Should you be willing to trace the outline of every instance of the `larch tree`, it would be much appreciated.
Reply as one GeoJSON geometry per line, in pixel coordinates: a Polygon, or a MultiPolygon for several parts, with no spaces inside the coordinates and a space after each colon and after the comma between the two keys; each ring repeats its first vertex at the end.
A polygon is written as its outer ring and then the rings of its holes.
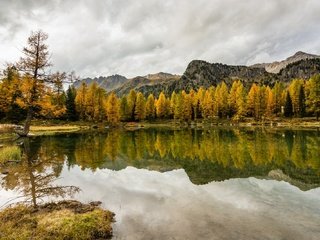
{"type": "Polygon", "coordinates": [[[300,107],[299,100],[300,88],[304,85],[304,81],[299,79],[296,79],[292,80],[289,86],[289,90],[292,101],[293,111],[294,116],[299,116],[300,110],[301,110],[300,107]]]}
{"type": "Polygon", "coordinates": [[[140,92],[138,92],[136,100],[135,115],[135,120],[140,121],[145,119],[146,117],[146,101],[144,95],[140,92]]]}
{"type": "Polygon", "coordinates": [[[236,98],[236,112],[233,118],[236,120],[241,120],[246,114],[246,93],[243,84],[240,82],[237,87],[235,95],[236,95],[235,100],[236,98]]]}
{"type": "Polygon", "coordinates": [[[275,109],[276,103],[274,95],[274,92],[269,88],[271,87],[267,87],[266,90],[267,105],[266,114],[268,117],[272,117],[275,113],[276,112],[275,109]]]}
{"type": "Polygon", "coordinates": [[[27,99],[24,99],[25,106],[27,114],[24,126],[23,131],[18,133],[21,136],[27,136],[29,132],[30,128],[31,121],[38,106],[38,101],[41,96],[42,85],[52,81],[47,73],[47,69],[51,66],[49,59],[48,45],[46,43],[47,38],[48,40],[48,35],[40,30],[35,32],[32,32],[27,42],[27,46],[23,48],[22,53],[25,55],[20,60],[17,65],[18,70],[22,72],[27,76],[24,78],[27,82],[29,91],[27,99]]]}
{"type": "Polygon", "coordinates": [[[318,121],[320,114],[320,74],[318,75],[316,75],[310,78],[307,85],[308,91],[307,101],[306,101],[308,109],[309,112],[314,114],[318,121]]]}
{"type": "Polygon", "coordinates": [[[166,98],[163,92],[161,92],[157,101],[156,106],[156,113],[158,118],[164,118],[166,117],[167,109],[166,109],[167,107],[167,103],[166,98]]]}
{"type": "Polygon", "coordinates": [[[137,94],[135,90],[133,89],[132,89],[127,96],[128,110],[129,115],[129,119],[132,121],[134,120],[134,116],[135,112],[136,102],[137,94]]]}
{"type": "Polygon", "coordinates": [[[237,99],[237,90],[241,82],[237,80],[235,81],[234,81],[231,87],[230,92],[228,98],[228,113],[231,117],[235,115],[237,111],[237,103],[236,105],[237,99]]]}
{"type": "Polygon", "coordinates": [[[88,90],[87,86],[85,82],[83,82],[77,91],[75,101],[77,113],[78,113],[81,120],[85,120],[86,118],[86,110],[87,106],[86,104],[87,102],[86,97],[87,99],[87,94],[88,90]]]}
{"type": "Polygon", "coordinates": [[[214,90],[213,88],[211,89],[207,89],[205,92],[204,97],[202,101],[201,107],[202,111],[202,114],[203,118],[208,119],[213,118],[215,116],[214,105],[214,101],[213,96],[214,90]]]}
{"type": "Polygon", "coordinates": [[[220,83],[216,89],[215,96],[215,102],[216,106],[217,114],[220,118],[226,117],[228,113],[228,96],[229,94],[227,85],[224,83],[226,82],[222,82],[221,85],[220,83]]]}
{"type": "Polygon", "coordinates": [[[155,118],[156,111],[155,108],[155,99],[153,95],[154,94],[150,94],[147,99],[146,104],[146,118],[150,120],[155,118]]]}
{"type": "Polygon", "coordinates": [[[130,113],[127,99],[127,96],[123,96],[120,101],[120,118],[122,121],[126,121],[130,120],[131,115],[131,111],[130,113]]]}
{"type": "Polygon", "coordinates": [[[277,82],[276,82],[272,90],[273,92],[274,104],[275,104],[274,108],[274,112],[277,116],[278,115],[281,113],[281,108],[283,105],[282,97],[284,89],[283,83],[277,82]]]}
{"type": "Polygon", "coordinates": [[[192,109],[193,109],[192,105],[192,101],[191,96],[184,91],[183,90],[181,94],[182,96],[182,118],[183,120],[188,121],[192,119],[192,109]]]}
{"type": "Polygon", "coordinates": [[[108,97],[106,102],[105,107],[107,117],[107,121],[112,125],[115,125],[119,123],[120,119],[120,107],[119,100],[115,94],[115,93],[112,92],[108,97]]]}
{"type": "Polygon", "coordinates": [[[258,93],[259,89],[257,85],[254,82],[251,87],[248,94],[247,99],[247,111],[248,115],[252,117],[256,117],[256,103],[258,100],[258,93]]]}

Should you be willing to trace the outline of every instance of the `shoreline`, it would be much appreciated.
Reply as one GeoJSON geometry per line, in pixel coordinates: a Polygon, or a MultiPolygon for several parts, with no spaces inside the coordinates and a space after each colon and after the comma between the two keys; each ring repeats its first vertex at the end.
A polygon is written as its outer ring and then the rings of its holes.
{"type": "MultiPolygon", "coordinates": [[[[69,133],[105,130],[118,128],[119,129],[132,130],[152,128],[186,129],[205,129],[215,127],[255,127],[286,128],[313,129],[320,129],[320,121],[318,121],[314,118],[305,118],[303,119],[277,119],[260,121],[256,121],[252,119],[246,119],[243,121],[237,122],[227,119],[211,120],[199,119],[194,121],[190,121],[166,120],[145,121],[137,122],[120,122],[117,126],[112,126],[105,122],[98,123],[88,122],[77,122],[55,121],[42,121],[36,120],[32,122],[30,129],[30,136],[54,135],[61,133],[69,133]]],[[[5,124],[0,124],[0,140],[10,139],[15,135],[14,130],[22,125],[7,123],[5,124]]]]}

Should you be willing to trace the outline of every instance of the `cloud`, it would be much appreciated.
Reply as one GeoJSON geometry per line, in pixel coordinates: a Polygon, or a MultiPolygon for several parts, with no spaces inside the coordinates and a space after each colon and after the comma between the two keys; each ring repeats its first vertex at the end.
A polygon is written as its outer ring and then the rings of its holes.
{"type": "Polygon", "coordinates": [[[42,29],[49,34],[49,44],[55,68],[64,71],[74,70],[82,76],[89,76],[108,75],[118,73],[129,77],[162,71],[182,74],[189,62],[194,59],[202,59],[211,62],[221,62],[229,64],[252,64],[258,61],[265,62],[283,59],[300,50],[316,54],[320,54],[320,44],[317,34],[320,30],[319,20],[320,1],[314,0],[298,1],[275,0],[265,1],[250,0],[246,1],[228,0],[169,0],[165,1],[155,0],[136,1],[132,0],[109,0],[105,1],[65,0],[41,1],[29,0],[17,0],[13,1],[0,1],[0,68],[7,61],[16,61],[19,57],[21,48],[25,45],[26,39],[32,30],[42,29]]]}

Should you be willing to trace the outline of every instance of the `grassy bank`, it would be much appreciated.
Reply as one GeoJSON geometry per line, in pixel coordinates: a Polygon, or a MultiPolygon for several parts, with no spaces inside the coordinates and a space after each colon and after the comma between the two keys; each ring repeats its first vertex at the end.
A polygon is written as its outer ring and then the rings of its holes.
{"type": "Polygon", "coordinates": [[[77,201],[63,201],[56,203],[48,203],[40,206],[36,209],[30,206],[22,205],[18,205],[5,209],[0,212],[0,239],[15,240],[23,240],[32,239],[36,240],[45,239],[54,239],[58,240],[67,239],[77,239],[81,240],[94,239],[108,239],[112,237],[112,227],[111,225],[114,220],[114,214],[109,211],[101,209],[96,203],[83,204],[77,201]]]}
{"type": "Polygon", "coordinates": [[[7,162],[8,161],[19,161],[21,158],[21,151],[19,147],[17,146],[1,146],[0,149],[0,164],[3,164],[7,162]]]}

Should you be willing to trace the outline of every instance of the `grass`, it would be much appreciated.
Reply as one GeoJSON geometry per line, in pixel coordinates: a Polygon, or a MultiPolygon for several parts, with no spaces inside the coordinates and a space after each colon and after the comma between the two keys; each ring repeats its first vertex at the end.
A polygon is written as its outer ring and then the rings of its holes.
{"type": "Polygon", "coordinates": [[[57,133],[61,133],[74,132],[79,131],[84,129],[86,128],[81,126],[75,125],[61,125],[43,126],[39,125],[39,126],[32,125],[30,128],[30,130],[31,134],[36,135],[53,135],[57,133]]]}
{"type": "Polygon", "coordinates": [[[17,146],[8,146],[0,148],[0,164],[3,163],[4,163],[10,160],[20,160],[21,158],[21,151],[19,147],[17,146]]]}
{"type": "Polygon", "coordinates": [[[40,206],[36,209],[25,205],[18,205],[5,209],[0,212],[0,239],[14,240],[35,239],[33,240],[48,239],[54,239],[58,240],[67,239],[77,239],[81,240],[94,239],[110,239],[112,236],[112,227],[111,225],[114,220],[114,214],[111,212],[100,208],[96,205],[89,204],[85,204],[75,201],[63,201],[56,203],[50,203],[40,206]]]}

